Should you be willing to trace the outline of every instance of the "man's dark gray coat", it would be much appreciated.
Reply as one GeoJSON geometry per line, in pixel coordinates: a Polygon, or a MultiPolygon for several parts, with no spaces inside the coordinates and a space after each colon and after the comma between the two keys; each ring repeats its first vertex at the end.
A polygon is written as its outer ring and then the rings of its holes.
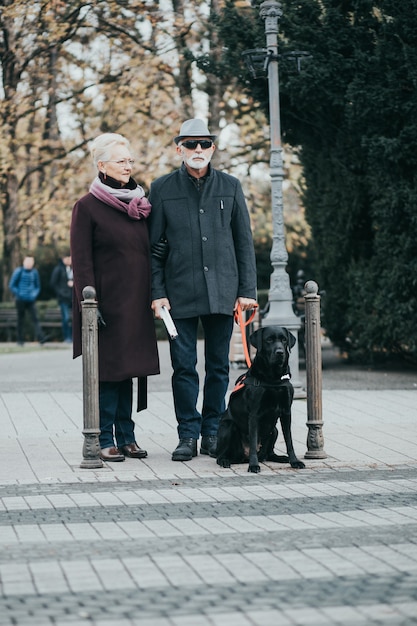
{"type": "Polygon", "coordinates": [[[151,246],[164,237],[168,240],[168,256],[164,261],[152,256],[152,299],[168,298],[171,306],[171,316],[178,319],[210,314],[221,314],[232,315],[236,297],[256,298],[256,264],[248,211],[240,182],[234,177],[209,167],[208,175],[199,192],[183,164],[180,169],[158,179],[151,185],[149,199],[153,208],[149,219],[151,246]]]}

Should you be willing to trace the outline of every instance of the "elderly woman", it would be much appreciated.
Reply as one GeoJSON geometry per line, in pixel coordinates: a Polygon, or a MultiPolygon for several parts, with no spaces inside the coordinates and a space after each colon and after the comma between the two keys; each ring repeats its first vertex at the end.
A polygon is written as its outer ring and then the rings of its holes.
{"type": "Polygon", "coordinates": [[[96,289],[99,313],[99,401],[101,458],[106,461],[123,461],[126,457],[143,458],[148,455],[136,442],[132,417],[132,378],[137,377],[141,397],[138,401],[138,409],[146,407],[146,377],[160,372],[150,293],[150,256],[147,221],[151,208],[142,189],[131,176],[134,163],[127,139],[116,133],[104,133],[92,142],[91,153],[98,174],[86,195],[77,201],[73,209],[71,227],[71,253],[74,277],[74,314],[73,327],[74,359],[81,354],[81,312],[82,290],[88,285],[96,289]]]}

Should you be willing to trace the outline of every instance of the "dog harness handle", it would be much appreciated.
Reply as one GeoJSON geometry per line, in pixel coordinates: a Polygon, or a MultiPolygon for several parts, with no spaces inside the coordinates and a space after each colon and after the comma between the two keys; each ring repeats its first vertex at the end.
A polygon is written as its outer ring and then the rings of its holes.
{"type": "Polygon", "coordinates": [[[250,368],[252,363],[249,354],[247,343],[245,328],[248,325],[252,322],[256,314],[257,304],[254,308],[248,320],[244,322],[242,309],[240,304],[238,302],[237,308],[234,314],[234,318],[236,323],[240,326],[242,338],[242,342],[246,361],[247,366],[250,368]]]}

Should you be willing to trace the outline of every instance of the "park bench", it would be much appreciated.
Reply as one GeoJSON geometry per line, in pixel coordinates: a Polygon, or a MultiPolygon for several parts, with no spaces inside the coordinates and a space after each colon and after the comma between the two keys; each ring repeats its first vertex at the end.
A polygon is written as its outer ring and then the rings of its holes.
{"type": "Polygon", "coordinates": [[[40,321],[43,328],[61,328],[62,324],[61,317],[61,312],[59,307],[55,307],[53,308],[49,308],[45,309],[44,313],[40,317],[40,321]]]}
{"type": "MultiPolygon", "coordinates": [[[[0,331],[4,329],[4,334],[7,342],[11,342],[16,334],[17,320],[17,312],[15,308],[0,308],[0,331]]],[[[43,329],[52,328],[61,328],[62,324],[61,317],[61,312],[59,307],[49,307],[43,310],[38,305],[40,323],[43,329]]]]}

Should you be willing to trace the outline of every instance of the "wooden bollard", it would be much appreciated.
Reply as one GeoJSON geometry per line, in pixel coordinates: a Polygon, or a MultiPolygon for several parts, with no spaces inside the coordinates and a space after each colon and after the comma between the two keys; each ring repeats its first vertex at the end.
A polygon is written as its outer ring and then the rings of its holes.
{"type": "Polygon", "coordinates": [[[98,330],[96,293],[94,287],[88,286],[83,289],[82,314],[82,352],[83,374],[83,433],[84,437],[83,452],[83,460],[80,465],[81,468],[91,469],[104,467],[100,456],[99,433],[100,435],[99,420],[98,377],[98,330]]]}
{"type": "Polygon", "coordinates": [[[306,377],[307,399],[307,424],[308,429],[307,440],[307,451],[303,457],[307,459],[319,459],[328,458],[323,448],[324,442],[322,429],[323,425],[322,414],[322,365],[321,342],[320,305],[320,297],[318,293],[318,285],[313,281],[307,281],[304,286],[305,292],[305,326],[306,348],[306,377]]]}

